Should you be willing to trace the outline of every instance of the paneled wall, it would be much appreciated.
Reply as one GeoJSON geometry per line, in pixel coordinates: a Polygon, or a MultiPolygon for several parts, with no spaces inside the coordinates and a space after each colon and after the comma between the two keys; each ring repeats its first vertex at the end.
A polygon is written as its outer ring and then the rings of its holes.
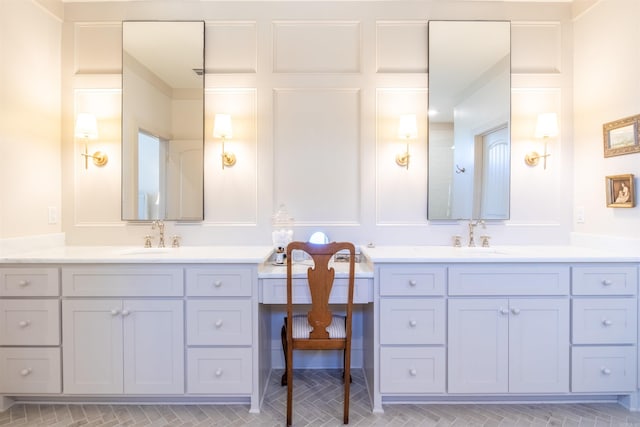
{"type": "Polygon", "coordinates": [[[486,230],[496,244],[568,243],[571,226],[572,175],[571,170],[571,75],[572,71],[570,6],[562,4],[475,2],[451,5],[441,2],[179,2],[170,1],[154,3],[66,3],[63,39],[63,165],[64,229],[69,244],[138,244],[150,227],[120,221],[119,208],[120,151],[119,138],[120,115],[121,21],[127,19],[204,20],[206,24],[205,163],[205,219],[203,223],[169,224],[169,233],[182,235],[185,245],[220,244],[270,244],[272,215],[283,202],[296,221],[295,238],[306,239],[313,229],[323,229],[335,240],[349,239],[361,244],[449,244],[452,234],[462,234],[467,227],[457,222],[431,222],[427,220],[427,105],[428,95],[427,26],[430,19],[503,19],[512,20],[512,196],[511,220],[491,223],[486,230]],[[73,138],[73,116],[91,105],[98,117],[100,137],[89,150],[104,149],[111,158],[107,167],[85,169],[79,153],[83,143],[73,138]],[[548,169],[526,167],[523,156],[533,148],[540,152],[542,143],[533,137],[537,114],[551,110],[560,114],[561,137],[551,142],[548,169]],[[220,168],[221,141],[212,138],[213,118],[216,112],[228,112],[233,116],[234,138],[225,145],[238,156],[234,168],[220,168]],[[405,148],[396,137],[399,116],[408,112],[418,115],[418,139],[410,145],[410,169],[397,167],[394,156],[405,148]]]}

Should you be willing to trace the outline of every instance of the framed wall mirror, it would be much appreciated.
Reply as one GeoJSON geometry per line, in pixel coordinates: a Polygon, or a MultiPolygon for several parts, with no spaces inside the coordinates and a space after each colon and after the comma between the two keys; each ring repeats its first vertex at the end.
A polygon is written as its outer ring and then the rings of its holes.
{"type": "Polygon", "coordinates": [[[122,25],[123,36],[122,103],[122,219],[131,221],[166,220],[180,220],[195,221],[203,219],[203,180],[204,124],[204,21],[124,21],[122,25]]]}
{"type": "Polygon", "coordinates": [[[429,101],[428,220],[484,219],[508,219],[510,194],[510,124],[511,98],[510,21],[429,21],[429,101]]]}

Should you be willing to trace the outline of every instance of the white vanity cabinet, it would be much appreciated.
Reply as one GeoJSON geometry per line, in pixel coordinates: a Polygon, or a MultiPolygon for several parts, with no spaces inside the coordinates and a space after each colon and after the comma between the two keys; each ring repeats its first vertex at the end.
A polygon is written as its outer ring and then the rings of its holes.
{"type": "Polygon", "coordinates": [[[40,394],[61,393],[60,344],[60,304],[59,269],[51,267],[30,267],[0,268],[0,393],[13,394],[35,393],[40,394]]]}
{"type": "Polygon", "coordinates": [[[575,266],[572,270],[572,367],[571,383],[573,392],[608,392],[621,393],[635,391],[637,387],[637,339],[638,305],[637,300],[638,270],[636,265],[601,265],[575,266]]]}
{"type": "Polygon", "coordinates": [[[445,389],[445,348],[446,324],[444,295],[445,291],[446,271],[444,267],[385,265],[379,269],[380,279],[379,327],[380,335],[380,393],[392,395],[398,393],[443,393],[445,389]]]}
{"type": "Polygon", "coordinates": [[[65,394],[182,394],[184,390],[184,346],[183,269],[169,266],[102,266],[70,266],[62,268],[63,297],[62,308],[63,364],[64,390],[65,394]]]}
{"type": "Polygon", "coordinates": [[[254,267],[247,265],[216,265],[198,268],[189,266],[186,271],[187,307],[186,311],[187,341],[187,393],[194,394],[225,395],[251,395],[253,387],[253,321],[255,308],[252,298],[256,274],[254,267]]]}

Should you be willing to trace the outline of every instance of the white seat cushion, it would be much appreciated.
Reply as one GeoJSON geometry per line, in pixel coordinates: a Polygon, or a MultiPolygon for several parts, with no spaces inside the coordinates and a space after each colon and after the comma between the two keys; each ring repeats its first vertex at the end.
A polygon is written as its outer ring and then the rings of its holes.
{"type": "MultiPolygon", "coordinates": [[[[293,322],[292,335],[294,339],[309,338],[310,333],[313,328],[308,322],[307,315],[293,315],[293,322]]],[[[346,335],[345,316],[333,316],[331,324],[326,328],[329,334],[329,338],[334,339],[344,339],[346,335]]]]}

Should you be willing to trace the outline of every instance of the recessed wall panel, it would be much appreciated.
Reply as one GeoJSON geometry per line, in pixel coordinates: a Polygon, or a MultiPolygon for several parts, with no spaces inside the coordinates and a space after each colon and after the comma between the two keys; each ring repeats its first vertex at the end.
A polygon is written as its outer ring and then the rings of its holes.
{"type": "Polygon", "coordinates": [[[120,73],[122,69],[122,27],[121,23],[96,23],[94,24],[76,24],[75,33],[75,70],[76,74],[100,73],[101,74],[120,73]]]}
{"type": "Polygon", "coordinates": [[[360,41],[360,24],[356,22],[346,22],[342,21],[324,22],[311,21],[297,22],[274,22],[273,27],[273,65],[275,73],[355,73],[360,71],[361,54],[360,41]]]}
{"type": "Polygon", "coordinates": [[[275,89],[274,94],[274,201],[276,205],[284,202],[297,224],[357,224],[360,220],[360,142],[360,89],[275,89]]]}
{"type": "Polygon", "coordinates": [[[556,22],[548,23],[512,23],[512,72],[517,73],[559,73],[561,69],[561,30],[560,23],[556,22]]]}
{"type": "Polygon", "coordinates": [[[257,30],[255,22],[217,22],[215,23],[207,23],[205,33],[205,65],[208,73],[257,73],[257,30]]]}
{"type": "Polygon", "coordinates": [[[377,65],[376,72],[381,73],[426,73],[428,66],[428,25],[426,21],[412,22],[377,22],[376,27],[376,55],[377,65]]]}

